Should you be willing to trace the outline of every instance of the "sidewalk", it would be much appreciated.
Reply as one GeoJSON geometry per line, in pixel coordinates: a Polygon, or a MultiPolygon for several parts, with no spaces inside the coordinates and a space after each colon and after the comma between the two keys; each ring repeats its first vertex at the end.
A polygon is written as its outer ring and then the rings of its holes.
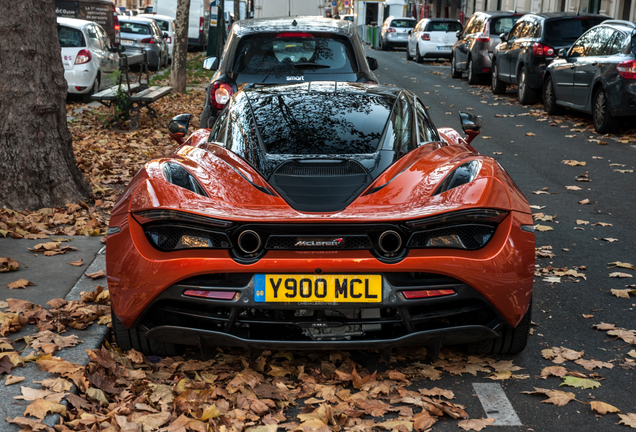
{"type": "MultiPolygon", "coordinates": [[[[0,301],[9,298],[27,300],[48,310],[47,301],[56,298],[64,298],[68,301],[79,300],[81,291],[93,291],[98,285],[106,286],[106,279],[102,278],[94,280],[83,275],[105,269],[105,244],[100,241],[101,237],[80,237],[58,236],[73,239],[66,244],[79,250],[49,257],[40,253],[36,254],[27,249],[52,239],[31,240],[7,238],[0,238],[0,257],[10,257],[20,263],[20,269],[14,272],[0,273],[0,301]],[[35,284],[24,289],[9,289],[6,285],[19,279],[25,279],[35,284]],[[80,268],[69,264],[80,259],[84,262],[80,268]]],[[[24,381],[8,386],[0,383],[0,431],[20,431],[20,426],[6,423],[6,418],[23,417],[25,408],[32,402],[12,398],[21,394],[21,386],[41,389],[41,385],[34,382],[55,376],[40,370],[36,363],[28,363],[23,367],[14,368],[10,374],[14,376],[25,377],[24,381]]],[[[108,331],[107,327],[94,323],[85,330],[70,330],[64,336],[75,334],[84,342],[74,347],[57,351],[55,355],[71,362],[82,364],[88,364],[88,357],[85,350],[99,348],[108,331]]],[[[7,335],[13,340],[38,332],[37,326],[27,325],[18,332],[7,335]]],[[[59,415],[48,415],[44,422],[51,426],[59,421],[59,415]]],[[[15,348],[19,350],[24,349],[24,343],[18,343],[15,348]]],[[[21,354],[26,355],[32,352],[30,347],[21,354]]]]}

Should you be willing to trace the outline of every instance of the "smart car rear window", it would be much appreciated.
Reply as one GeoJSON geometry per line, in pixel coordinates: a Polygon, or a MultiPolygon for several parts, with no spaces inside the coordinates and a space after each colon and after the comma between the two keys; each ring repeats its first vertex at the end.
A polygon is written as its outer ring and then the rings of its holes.
{"type": "Polygon", "coordinates": [[[232,70],[236,73],[245,74],[289,74],[295,71],[301,71],[305,74],[320,73],[354,73],[358,71],[351,43],[347,38],[335,35],[308,33],[283,32],[276,34],[259,34],[242,38],[238,45],[232,70]]]}
{"type": "Polygon", "coordinates": [[[429,22],[424,31],[432,32],[436,31],[445,32],[456,32],[462,30],[461,24],[457,22],[438,22],[432,21],[434,22],[429,22]]]}
{"type": "Polygon", "coordinates": [[[58,25],[57,27],[58,33],[58,37],[61,48],[71,48],[86,47],[84,36],[81,30],[64,26],[58,25]]]}
{"type": "Polygon", "coordinates": [[[399,20],[392,20],[390,24],[390,27],[395,28],[414,28],[417,22],[418,21],[412,20],[401,20],[397,19],[399,20]]]}
{"type": "Polygon", "coordinates": [[[591,28],[603,22],[606,18],[598,18],[576,17],[575,18],[561,19],[553,19],[545,22],[545,43],[557,46],[562,45],[570,45],[580,37],[584,33],[591,28]]]}
{"type": "Polygon", "coordinates": [[[120,29],[121,33],[148,35],[150,34],[150,29],[148,25],[130,22],[120,22],[120,29]]]}
{"type": "Polygon", "coordinates": [[[250,98],[255,119],[267,153],[274,154],[314,155],[370,154],[376,152],[383,130],[391,112],[392,100],[384,97],[360,93],[318,92],[309,94],[303,91],[296,93],[278,94],[274,96],[250,98]]]}

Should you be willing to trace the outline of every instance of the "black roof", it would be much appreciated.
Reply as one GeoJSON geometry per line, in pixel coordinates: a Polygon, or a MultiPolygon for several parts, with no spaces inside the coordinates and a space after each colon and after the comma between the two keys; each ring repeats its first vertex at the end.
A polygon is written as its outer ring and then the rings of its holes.
{"type": "Polygon", "coordinates": [[[534,16],[543,19],[568,18],[576,17],[597,18],[610,18],[604,15],[594,14],[578,14],[574,12],[549,12],[545,13],[530,13],[525,15],[534,16]]]}
{"type": "Polygon", "coordinates": [[[521,16],[526,14],[524,12],[504,11],[483,11],[475,13],[484,14],[494,17],[505,16],[521,16]]]}
{"type": "Polygon", "coordinates": [[[341,20],[312,16],[302,16],[298,17],[281,17],[241,20],[235,23],[232,27],[232,31],[238,36],[242,36],[246,34],[285,31],[311,31],[337,33],[349,36],[355,31],[353,23],[347,20],[341,20]]]}
{"type": "Polygon", "coordinates": [[[265,85],[264,86],[252,85],[247,85],[242,89],[251,98],[269,97],[277,95],[294,94],[294,95],[303,94],[309,95],[330,93],[339,94],[353,94],[373,96],[381,96],[395,100],[404,89],[394,86],[349,82],[323,81],[314,81],[295,84],[265,85]]]}

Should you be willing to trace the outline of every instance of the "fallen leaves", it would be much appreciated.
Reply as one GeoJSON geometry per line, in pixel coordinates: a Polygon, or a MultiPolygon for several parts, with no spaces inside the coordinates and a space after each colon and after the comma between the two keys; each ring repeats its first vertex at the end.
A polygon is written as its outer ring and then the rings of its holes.
{"type": "Polygon", "coordinates": [[[592,401],[590,404],[591,409],[602,415],[609,413],[616,413],[621,411],[617,408],[609,404],[599,401],[592,401]]]}
{"type": "Polygon", "coordinates": [[[634,276],[632,275],[627,273],[621,272],[613,272],[609,274],[610,279],[611,278],[631,278],[634,276]]]}
{"type": "Polygon", "coordinates": [[[93,279],[93,280],[101,278],[106,276],[105,271],[100,269],[99,271],[91,273],[86,273],[85,276],[93,279]]]}
{"type": "Polygon", "coordinates": [[[618,415],[621,419],[620,423],[618,424],[623,424],[632,428],[636,428],[636,414],[632,413],[627,413],[629,414],[618,414],[618,415]]]}
{"type": "Polygon", "coordinates": [[[630,263],[624,263],[619,261],[615,261],[615,262],[608,263],[609,268],[617,267],[622,268],[636,270],[636,268],[630,263]]]}
{"type": "Polygon", "coordinates": [[[626,289],[611,289],[611,291],[612,295],[617,296],[615,297],[630,299],[630,294],[635,295],[636,295],[636,289],[628,288],[626,289]]]}
{"type": "Polygon", "coordinates": [[[83,265],[84,264],[82,259],[79,259],[79,260],[71,262],[70,263],[71,265],[76,266],[78,267],[83,265]]]}
{"type": "Polygon", "coordinates": [[[542,350],[541,352],[543,357],[553,361],[553,363],[560,364],[566,361],[571,361],[576,360],[580,358],[584,355],[584,351],[577,351],[563,347],[553,347],[551,348],[542,350]]]}
{"type": "Polygon", "coordinates": [[[8,257],[3,257],[1,258],[0,259],[0,273],[7,272],[16,271],[20,268],[20,264],[16,261],[8,257]]]}
{"type": "Polygon", "coordinates": [[[490,418],[484,419],[477,419],[463,420],[458,423],[459,428],[463,429],[465,431],[470,431],[472,430],[476,431],[480,431],[487,426],[488,426],[495,422],[495,420],[490,418]]]}
{"type": "Polygon", "coordinates": [[[588,199],[584,199],[577,202],[582,205],[589,204],[590,202],[590,200],[588,199]]]}
{"type": "Polygon", "coordinates": [[[9,289],[26,289],[27,286],[35,286],[35,284],[25,279],[19,279],[19,280],[9,283],[8,286],[9,289]]]}
{"type": "Polygon", "coordinates": [[[58,413],[64,415],[66,414],[66,407],[63,405],[55,402],[49,401],[42,399],[37,399],[26,408],[24,415],[30,415],[43,420],[47,414],[52,413],[58,413]]]}
{"type": "Polygon", "coordinates": [[[596,388],[600,387],[601,385],[598,381],[582,378],[571,376],[567,376],[563,378],[563,382],[559,385],[561,386],[565,385],[566,386],[571,386],[577,388],[589,389],[596,388]]]}
{"type": "Polygon", "coordinates": [[[535,391],[523,391],[520,393],[529,394],[542,394],[549,397],[547,399],[542,401],[542,403],[546,403],[553,404],[559,406],[563,406],[576,398],[574,393],[555,390],[546,389],[534,387],[535,391]]]}
{"type": "Polygon", "coordinates": [[[587,163],[583,161],[569,160],[563,160],[562,163],[570,166],[586,166],[587,164],[587,163]]]}
{"type": "Polygon", "coordinates": [[[46,256],[54,256],[60,254],[64,254],[68,252],[77,250],[77,248],[66,245],[64,245],[60,242],[55,242],[51,242],[41,243],[36,245],[32,248],[29,248],[30,251],[38,253],[42,253],[46,256]]]}
{"type": "Polygon", "coordinates": [[[552,231],[553,231],[553,228],[551,227],[550,226],[537,224],[538,225],[535,225],[534,229],[541,232],[552,231]]]}

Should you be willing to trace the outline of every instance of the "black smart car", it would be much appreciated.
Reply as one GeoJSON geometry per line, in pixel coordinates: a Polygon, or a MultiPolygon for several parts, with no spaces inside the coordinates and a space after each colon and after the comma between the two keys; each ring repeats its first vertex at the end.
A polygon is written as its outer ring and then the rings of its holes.
{"type": "Polygon", "coordinates": [[[510,32],[501,36],[502,41],[494,50],[492,59],[491,84],[493,94],[503,94],[508,84],[518,85],[519,89],[518,94],[519,102],[524,105],[533,103],[543,83],[543,74],[547,65],[555,58],[560,49],[567,48],[585,32],[609,18],[604,16],[589,14],[577,14],[561,12],[553,13],[528,14],[519,19],[510,32]]]}
{"type": "Polygon", "coordinates": [[[596,132],[605,133],[616,130],[617,122],[615,117],[632,116],[636,114],[636,24],[626,21],[610,20],[589,30],[578,39],[569,50],[563,50],[558,54],[558,58],[547,67],[544,80],[544,107],[549,114],[558,114],[562,106],[592,114],[596,132]]]}
{"type": "Polygon", "coordinates": [[[220,62],[218,58],[207,58],[204,63],[204,68],[213,70],[217,68],[209,86],[200,123],[200,127],[211,127],[219,113],[242,84],[270,84],[295,83],[313,81],[331,81],[379,83],[372,71],[377,69],[377,61],[371,57],[366,57],[362,41],[353,23],[345,20],[338,20],[316,17],[290,17],[244,20],[238,21],[233,25],[220,62]]]}

